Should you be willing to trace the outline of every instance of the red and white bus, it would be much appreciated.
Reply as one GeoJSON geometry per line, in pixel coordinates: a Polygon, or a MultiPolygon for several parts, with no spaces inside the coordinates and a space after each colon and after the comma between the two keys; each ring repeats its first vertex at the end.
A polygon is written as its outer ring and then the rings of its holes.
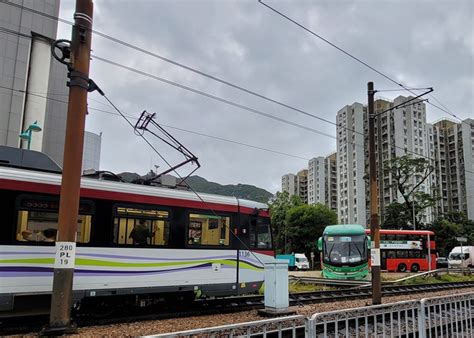
{"type": "MultiPolygon", "coordinates": [[[[436,250],[434,236],[434,232],[421,230],[396,230],[380,229],[381,267],[382,270],[403,272],[410,271],[415,272],[436,269],[436,250]],[[428,268],[431,264],[431,269],[428,268]]],[[[370,235],[370,229],[366,229],[366,234],[370,235]]]]}

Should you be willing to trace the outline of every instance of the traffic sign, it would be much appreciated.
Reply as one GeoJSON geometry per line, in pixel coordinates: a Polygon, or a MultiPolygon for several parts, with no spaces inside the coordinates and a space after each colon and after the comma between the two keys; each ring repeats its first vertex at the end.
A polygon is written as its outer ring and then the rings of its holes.
{"type": "Polygon", "coordinates": [[[456,239],[457,241],[462,243],[467,242],[467,238],[463,237],[456,237],[456,239]]]}

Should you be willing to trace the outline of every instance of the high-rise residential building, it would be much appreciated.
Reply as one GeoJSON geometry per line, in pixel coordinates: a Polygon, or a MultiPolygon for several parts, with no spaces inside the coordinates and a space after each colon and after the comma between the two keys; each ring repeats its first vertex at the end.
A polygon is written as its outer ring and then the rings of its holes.
{"type": "Polygon", "coordinates": [[[456,122],[447,119],[443,119],[433,124],[436,166],[436,186],[437,194],[439,198],[436,210],[438,216],[451,212],[462,212],[466,214],[469,219],[474,219],[474,173],[474,131],[474,119],[466,119],[462,123],[456,122]]]}
{"type": "Polygon", "coordinates": [[[325,204],[326,200],[326,179],[327,175],[326,168],[325,158],[321,156],[314,158],[310,159],[308,163],[308,204],[316,204],[318,203],[325,204]]]}
{"type": "Polygon", "coordinates": [[[7,3],[0,2],[0,70],[0,145],[27,148],[28,141],[21,142],[19,135],[35,122],[43,129],[31,134],[30,148],[47,154],[61,166],[63,160],[68,94],[66,66],[56,61],[51,55],[51,42],[56,39],[57,29],[57,21],[47,16],[57,17],[59,13],[60,0],[25,0],[21,2],[23,7],[32,8],[35,12],[13,6],[7,3]]]}
{"type": "Polygon", "coordinates": [[[326,157],[325,160],[326,177],[325,182],[325,203],[328,207],[337,212],[338,195],[337,182],[337,153],[335,152],[326,157]]]}
{"type": "MultiPolygon", "coordinates": [[[[402,105],[412,97],[399,96],[392,101],[385,99],[377,99],[374,103],[375,114],[379,114],[376,118],[375,124],[376,154],[377,175],[379,206],[379,214],[382,223],[384,219],[384,211],[388,205],[394,202],[404,203],[403,198],[398,191],[396,183],[393,178],[391,173],[384,169],[384,164],[396,157],[407,155],[414,157],[422,157],[430,160],[430,164],[434,165],[433,131],[432,126],[426,123],[426,108],[424,102],[418,100],[402,105]],[[387,110],[390,108],[402,104],[397,109],[387,110]]],[[[431,194],[432,187],[435,174],[431,173],[427,179],[417,187],[416,191],[431,194]]],[[[432,208],[427,208],[420,220],[425,223],[431,222],[434,216],[432,208]]],[[[416,185],[422,180],[422,175],[414,175],[407,183],[412,186],[416,185]]],[[[368,167],[368,158],[366,164],[368,167]]]]}
{"type": "Polygon", "coordinates": [[[337,199],[337,209],[339,222],[343,224],[355,223],[367,226],[366,203],[366,185],[364,177],[365,173],[364,132],[364,120],[366,113],[366,107],[360,103],[355,103],[347,106],[338,111],[336,118],[337,128],[337,184],[339,195],[337,199]]]}
{"type": "Polygon", "coordinates": [[[82,166],[82,170],[91,169],[100,170],[100,165],[101,143],[102,133],[98,134],[86,131],[84,135],[84,147],[83,152],[84,154],[82,166]]]}
{"type": "Polygon", "coordinates": [[[303,169],[298,172],[296,176],[297,178],[297,194],[300,198],[302,203],[308,204],[308,171],[307,169],[303,169]]]}
{"type": "Polygon", "coordinates": [[[334,153],[326,157],[319,156],[309,160],[308,165],[308,204],[315,204],[320,203],[326,205],[336,211],[337,207],[337,154],[334,153]]]}
{"type": "Polygon", "coordinates": [[[292,174],[287,174],[282,176],[282,192],[286,192],[290,195],[288,196],[296,195],[297,193],[297,179],[296,175],[292,174]]]}

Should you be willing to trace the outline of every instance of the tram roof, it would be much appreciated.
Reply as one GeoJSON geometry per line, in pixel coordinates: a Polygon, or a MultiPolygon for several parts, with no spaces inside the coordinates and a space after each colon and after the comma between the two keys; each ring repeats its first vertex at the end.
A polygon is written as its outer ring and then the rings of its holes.
{"type": "MultiPolygon", "coordinates": [[[[263,203],[232,197],[212,194],[200,193],[199,194],[203,201],[194,193],[190,191],[173,189],[153,186],[147,186],[128,183],[94,179],[81,177],[81,198],[88,198],[112,199],[143,203],[170,205],[183,205],[178,201],[186,201],[186,207],[201,209],[205,210],[214,209],[222,211],[236,211],[238,206],[249,209],[268,209],[267,205],[263,203]]],[[[61,182],[61,174],[6,167],[0,166],[0,185],[13,190],[18,190],[28,192],[38,192],[55,194],[59,194],[61,182]]]]}

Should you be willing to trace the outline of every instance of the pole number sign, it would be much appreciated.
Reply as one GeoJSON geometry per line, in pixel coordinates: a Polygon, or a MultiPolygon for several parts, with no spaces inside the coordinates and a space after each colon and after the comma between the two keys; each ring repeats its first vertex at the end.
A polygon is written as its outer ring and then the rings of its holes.
{"type": "Polygon", "coordinates": [[[76,243],[74,242],[56,242],[55,269],[74,269],[75,263],[75,259],[76,243]]]}
{"type": "Polygon", "coordinates": [[[372,248],[371,251],[371,266],[380,266],[380,249],[378,248],[372,248]]]}

